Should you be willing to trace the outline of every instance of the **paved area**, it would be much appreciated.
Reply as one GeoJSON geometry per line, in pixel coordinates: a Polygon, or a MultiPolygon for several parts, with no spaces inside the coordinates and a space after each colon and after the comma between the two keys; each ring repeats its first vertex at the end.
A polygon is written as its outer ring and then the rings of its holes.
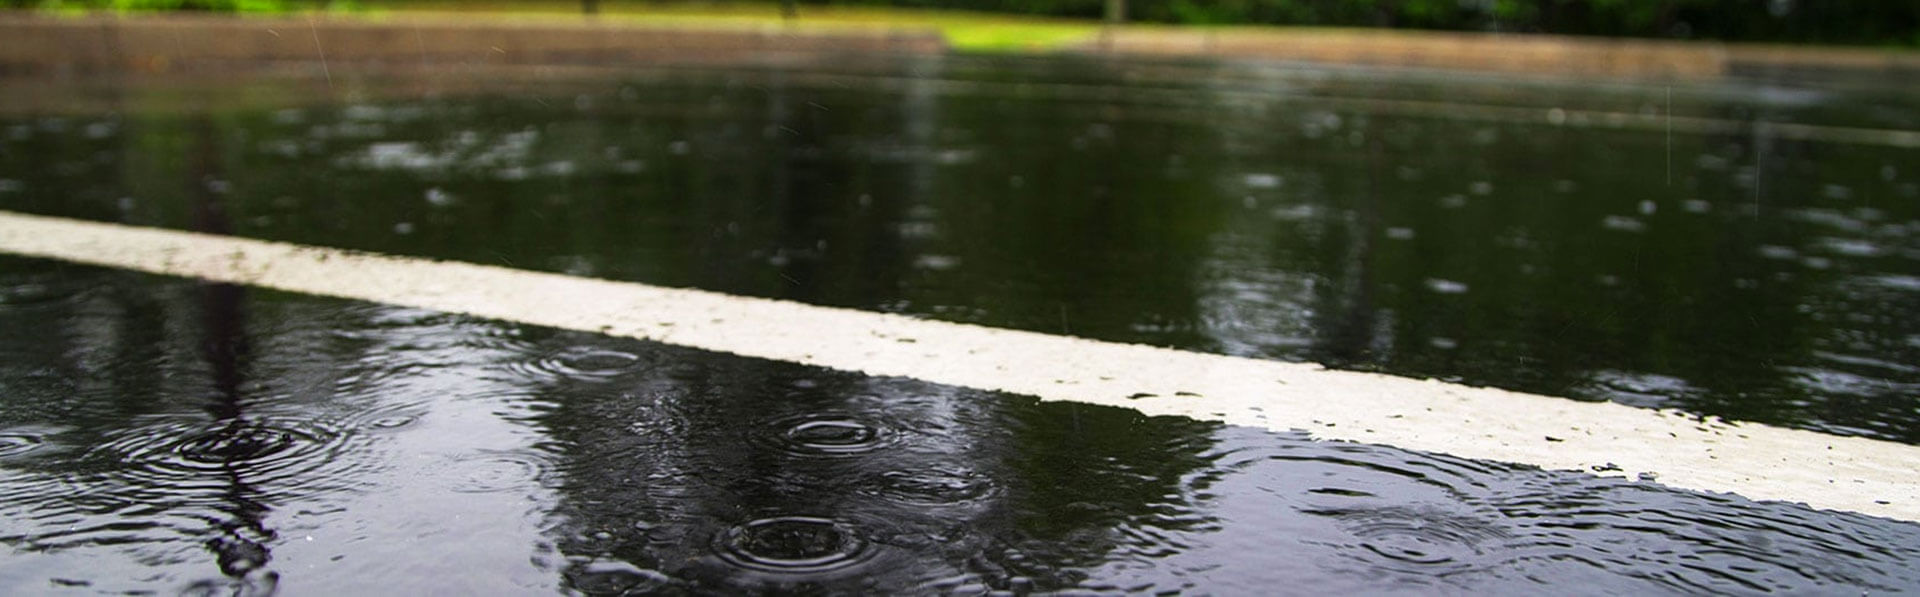
{"type": "Polygon", "coordinates": [[[1365,373],[1326,370],[1314,365],[1257,360],[951,323],[770,300],[501,268],[0,212],[0,252],[321,295],[446,311],[882,376],[904,377],[957,386],[1137,409],[1151,415],[1178,415],[1255,427],[1308,430],[1319,439],[1357,441],[1460,456],[1651,479],[1678,488],[1736,493],[1750,498],[1785,501],[1920,522],[1920,446],[1689,417],[1684,414],[1365,373]]]}

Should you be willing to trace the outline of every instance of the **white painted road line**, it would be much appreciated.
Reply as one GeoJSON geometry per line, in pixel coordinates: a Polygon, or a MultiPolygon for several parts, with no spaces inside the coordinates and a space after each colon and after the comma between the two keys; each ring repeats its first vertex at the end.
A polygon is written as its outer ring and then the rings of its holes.
{"type": "Polygon", "coordinates": [[[1332,371],[1313,365],[1257,360],[916,319],[908,317],[493,267],[0,212],[0,252],[305,293],[446,311],[529,324],[608,334],[733,354],[980,389],[1138,409],[1150,415],[1177,415],[1273,429],[1305,429],[1315,436],[1566,470],[1613,469],[1624,476],[1651,472],[1665,486],[1724,492],[1920,522],[1920,446],[1749,424],[1699,422],[1676,413],[1356,372],[1332,371]]]}

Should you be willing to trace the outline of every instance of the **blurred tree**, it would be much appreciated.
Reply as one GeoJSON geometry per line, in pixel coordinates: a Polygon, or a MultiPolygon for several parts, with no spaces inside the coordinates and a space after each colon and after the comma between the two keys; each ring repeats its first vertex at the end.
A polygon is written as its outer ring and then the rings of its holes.
{"type": "Polygon", "coordinates": [[[1118,9],[1121,18],[1149,22],[1192,24],[1265,24],[1522,32],[1686,39],[1920,45],[1920,1],[1811,2],[1804,0],[1157,0],[859,0],[809,0],[819,4],[864,5],[939,8],[1089,18],[1108,18],[1118,9]]]}

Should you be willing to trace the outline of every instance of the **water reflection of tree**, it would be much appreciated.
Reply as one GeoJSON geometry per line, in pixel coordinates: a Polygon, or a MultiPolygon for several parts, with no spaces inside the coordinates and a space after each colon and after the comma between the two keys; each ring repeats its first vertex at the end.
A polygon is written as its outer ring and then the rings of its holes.
{"type": "Polygon", "coordinates": [[[1004,538],[1008,552],[1000,555],[1009,574],[1034,578],[1058,588],[1099,580],[1087,577],[1083,569],[1140,555],[1139,547],[1150,553],[1156,546],[1142,544],[1125,534],[1151,528],[1152,533],[1199,530],[1213,522],[1193,496],[1204,493],[1206,487],[1190,486],[1190,476],[1212,464],[1205,455],[1214,446],[1211,434],[1219,425],[1177,417],[1148,418],[1133,410],[1068,403],[1020,403],[1010,407],[1002,419],[1014,430],[1006,456],[1013,527],[1004,538]]]}
{"type": "MultiPolygon", "coordinates": [[[[7,418],[21,417],[31,424],[72,425],[57,441],[94,448],[85,454],[37,461],[51,475],[75,478],[87,489],[76,496],[44,494],[53,512],[103,499],[143,502],[143,513],[112,522],[132,538],[94,539],[106,544],[132,542],[136,548],[179,539],[168,534],[183,519],[211,527],[183,529],[189,537],[204,544],[225,580],[197,582],[184,590],[253,593],[272,591],[278,578],[265,568],[275,532],[265,525],[269,500],[249,462],[282,440],[252,417],[249,384],[253,359],[244,286],[199,283],[188,293],[172,294],[170,285],[127,274],[67,266],[52,266],[61,294],[31,329],[11,330],[13,340],[40,343],[35,351],[53,357],[50,368],[71,390],[57,395],[24,394],[7,418]],[[129,434],[129,427],[153,421],[147,415],[175,413],[183,406],[205,413],[210,425],[184,424],[129,434]]],[[[116,123],[111,141],[123,149],[107,152],[89,147],[89,155],[111,157],[97,162],[99,186],[124,192],[141,191],[142,206],[131,209],[83,186],[72,210],[93,211],[102,219],[143,219],[153,212],[171,214],[192,230],[220,234],[231,231],[232,219],[219,184],[226,169],[222,125],[214,114],[203,110],[165,119],[127,118],[116,123]],[[174,151],[156,157],[125,147],[138,143],[169,143],[174,151]]],[[[84,533],[98,533],[102,516],[81,517],[84,533]]],[[[56,165],[69,156],[55,153],[37,158],[56,165]]],[[[58,532],[25,540],[57,540],[58,532]]]]}
{"type": "MultiPolygon", "coordinates": [[[[978,435],[992,433],[988,402],[953,403],[944,395],[895,395],[907,382],[879,381],[796,366],[670,349],[646,348],[648,365],[612,380],[556,379],[535,391],[556,406],[542,421],[562,453],[564,478],[554,542],[571,563],[561,571],[571,586],[581,590],[632,589],[635,583],[661,583],[712,590],[818,590],[825,588],[901,591],[965,564],[963,560],[947,561],[925,537],[972,526],[1001,507],[991,502],[941,510],[890,504],[872,492],[872,482],[888,471],[911,470],[926,462],[990,468],[983,473],[997,478],[999,442],[978,435]],[[846,574],[833,570],[778,572],[735,566],[722,556],[726,533],[751,521],[781,516],[812,516],[840,520],[880,550],[879,560],[846,574]],[[788,440],[794,423],[821,416],[868,425],[882,435],[872,451],[843,454],[810,452],[788,440]],[[620,571],[617,562],[660,573],[660,577],[620,571]]],[[[598,343],[603,349],[633,347],[574,334],[549,337],[548,344],[598,343]]]]}
{"type": "MultiPolygon", "coordinates": [[[[1207,348],[1194,295],[1210,238],[1228,217],[1227,204],[1206,192],[1215,171],[1204,141],[1211,132],[1183,123],[1141,118],[1118,89],[1112,102],[1090,102],[1042,96],[1012,99],[996,93],[956,94],[945,98],[944,138],[953,162],[941,168],[940,184],[923,202],[933,232],[913,245],[918,254],[955,258],[954,269],[923,272],[907,297],[919,303],[975,310],[971,319],[991,324],[1124,341],[1207,348]]],[[[1097,77],[1103,63],[1091,62],[1059,66],[1077,77],[1097,77]]]]}
{"type": "MultiPolygon", "coordinates": [[[[1807,326],[1794,307],[1807,290],[1800,280],[1777,278],[1755,250],[1764,231],[1749,222],[1686,213],[1681,194],[1666,188],[1647,157],[1661,154],[1646,135],[1587,133],[1608,138],[1604,144],[1537,134],[1529,127],[1489,127],[1484,134],[1441,123],[1424,123],[1425,128],[1461,130],[1457,134],[1433,133],[1422,145],[1389,150],[1387,160],[1422,171],[1417,181],[1388,181],[1390,200],[1383,205],[1383,225],[1409,227],[1417,236],[1378,255],[1381,306],[1396,313],[1394,355],[1378,365],[1392,371],[1458,377],[1467,381],[1553,393],[1589,393],[1591,375],[1604,370],[1650,373],[1688,380],[1698,391],[1671,396],[1678,404],[1724,414],[1768,420],[1794,420],[1800,416],[1757,396],[1789,385],[1773,362],[1805,354],[1807,326]],[[1429,287],[1431,278],[1461,282],[1467,291],[1452,296],[1429,287]],[[1498,140],[1481,148],[1460,147],[1479,133],[1498,140]],[[1456,346],[1428,342],[1437,336],[1462,341],[1456,346]],[[1482,196],[1472,190],[1480,183],[1492,190],[1482,196]]],[[[1726,199],[1709,190],[1702,194],[1719,204],[1726,199]]],[[[1380,239],[1386,231],[1377,228],[1366,233],[1380,239]]]]}
{"type": "MultiPolygon", "coordinates": [[[[1792,365],[1808,361],[1817,328],[1801,305],[1823,302],[1821,273],[1784,271],[1758,251],[1762,245],[1803,243],[1809,232],[1741,215],[1753,189],[1738,185],[1733,172],[1688,174],[1697,155],[1750,144],[1751,137],[1676,140],[1676,187],[1665,185],[1663,137],[1653,135],[1326,112],[1309,102],[1277,102],[1270,110],[1228,113],[1217,124],[1230,166],[1286,181],[1276,213],[1299,221],[1231,221],[1211,252],[1229,267],[1260,272],[1278,285],[1294,276],[1312,278],[1310,303],[1276,292],[1265,310],[1236,301],[1209,301],[1232,308],[1210,317],[1242,316],[1237,325],[1211,328],[1227,346],[1258,346],[1262,329],[1290,329],[1303,313],[1311,313],[1311,349],[1272,345],[1264,354],[1414,375],[1427,375],[1552,394],[1605,398],[1621,396],[1621,384],[1647,394],[1631,399],[1762,421],[1846,420],[1861,414],[1831,408],[1810,413],[1792,365]],[[1693,214],[1687,200],[1703,200],[1714,207],[1709,214],[1693,214]],[[1266,255],[1248,255],[1247,247],[1265,247],[1266,255]]],[[[1782,202],[1818,195],[1818,178],[1794,170],[1794,152],[1810,163],[1809,148],[1774,143],[1782,202]]],[[[1242,192],[1230,177],[1214,194],[1242,192]]],[[[1715,160],[1750,161],[1751,156],[1730,155],[1715,160]]],[[[1857,172],[1837,180],[1872,179],[1857,172]]]]}
{"type": "MultiPolygon", "coordinates": [[[[814,371],[801,367],[666,350],[649,372],[610,384],[560,380],[541,390],[559,409],[543,420],[567,453],[567,480],[555,542],[572,562],[562,573],[582,591],[662,581],[606,564],[619,561],[708,589],[906,590],[958,575],[997,589],[1022,576],[1059,588],[1079,582],[1075,568],[1100,563],[1121,542],[1120,526],[1181,524],[1156,518],[1168,503],[1206,445],[1205,430],[1167,426],[1166,433],[1143,433],[1135,412],[1046,404],[907,382],[814,371]],[[770,573],[741,569],[715,553],[725,534],[752,520],[787,514],[843,519],[880,546],[876,562],[856,575],[770,573]],[[891,438],[884,448],[850,457],[820,457],[781,443],[794,420],[834,416],[872,423],[891,438]],[[929,486],[983,482],[995,488],[977,498],[940,506],[889,502],[885,479],[940,474],[929,486]]],[[[1062,304],[1113,319],[1128,308],[1110,306],[1116,288],[1176,320],[1192,301],[1178,298],[1203,225],[1173,206],[1174,197],[1129,193],[1139,178],[1123,174],[1097,184],[1110,190],[1102,196],[1060,193],[987,218],[950,202],[970,197],[975,180],[1005,181],[998,161],[979,167],[946,163],[973,146],[939,134],[957,125],[982,138],[1012,129],[979,125],[999,119],[910,86],[900,106],[847,105],[773,75],[764,76],[764,131],[744,137],[713,129],[683,131],[694,149],[724,156],[664,173],[692,195],[685,241],[723,255],[753,254],[747,247],[768,247],[773,268],[737,266],[709,255],[691,261],[733,270],[705,276],[703,286],[743,284],[753,293],[863,306],[888,297],[960,304],[943,285],[937,293],[915,290],[940,271],[910,273],[902,266],[917,255],[952,253],[970,278],[1023,277],[1024,260],[1056,252],[971,245],[966,240],[1006,235],[1001,226],[1019,226],[1041,244],[1071,235],[1081,265],[1098,268],[1102,251],[1134,255],[1165,282],[1132,284],[1142,272],[1106,270],[1014,289],[992,303],[996,317],[1041,314],[1051,323],[1062,304]],[[705,188],[727,180],[748,181],[754,191],[735,198],[705,188]],[[927,223],[942,228],[939,243],[910,231],[927,223]],[[738,277],[775,273],[777,290],[738,277]],[[889,119],[892,132],[872,128],[875,117],[889,119]],[[721,234],[730,223],[744,234],[721,234]],[[928,208],[942,215],[923,223],[928,208]]],[[[1083,185],[1089,181],[1035,179],[1042,189],[1083,185]]],[[[1089,176],[1093,168],[1059,168],[1062,177],[1089,176]]],[[[938,73],[938,65],[916,64],[922,76],[938,73]]],[[[1154,141],[1141,138],[1138,151],[1152,151],[1154,141]]],[[[1122,152],[1109,138],[1102,153],[1122,152]]]]}
{"type": "Polygon", "coordinates": [[[638,350],[645,364],[608,378],[554,378],[532,383],[535,394],[554,407],[538,420],[554,440],[564,479],[551,537],[566,561],[561,571],[569,586],[588,593],[677,589],[761,592],[896,592],[967,586],[1004,589],[1022,582],[1041,588],[1068,588],[1088,580],[1085,569],[1129,555],[1126,528],[1188,529],[1206,523],[1184,484],[1191,473],[1205,467],[1213,424],[1143,417],[1133,411],[1026,399],[663,347],[557,332],[540,340],[546,349],[638,350]],[[847,568],[779,570],[743,565],[728,554],[728,537],[750,522],[785,516],[807,516],[843,521],[871,550],[847,568]],[[840,453],[814,452],[792,441],[797,422],[856,421],[877,431],[871,446],[840,453]],[[892,485],[903,478],[925,484],[892,485]]]}
{"type": "MultiPolygon", "coordinates": [[[[263,434],[278,433],[248,420],[247,398],[243,388],[251,355],[244,308],[246,288],[235,284],[203,283],[201,305],[204,329],[201,350],[209,365],[214,394],[206,408],[218,425],[211,436],[184,438],[174,441],[198,443],[226,457],[219,471],[225,483],[219,508],[228,518],[215,522],[219,532],[206,541],[222,573],[239,582],[243,594],[271,594],[279,575],[264,568],[272,558],[268,545],[277,535],[263,522],[270,509],[263,500],[266,496],[246,477],[245,460],[266,455],[258,452],[274,439],[263,434]]],[[[211,117],[202,111],[188,119],[194,146],[185,167],[187,195],[193,198],[196,231],[222,235],[230,232],[230,219],[220,194],[221,153],[217,130],[211,117]]]]}
{"type": "Polygon", "coordinates": [[[1383,177],[1386,173],[1381,139],[1368,139],[1364,161],[1365,177],[1348,188],[1338,187],[1329,199],[1340,208],[1336,215],[1320,219],[1318,237],[1326,246],[1317,252],[1321,260],[1316,270],[1325,274],[1329,283],[1315,286],[1317,303],[1312,311],[1317,334],[1313,360],[1333,367],[1348,368],[1377,368],[1380,361],[1391,357],[1391,349],[1382,354],[1374,352],[1381,346],[1393,348],[1394,336],[1379,337],[1378,321],[1384,316],[1376,306],[1375,246],[1383,229],[1381,222],[1383,177]]]}

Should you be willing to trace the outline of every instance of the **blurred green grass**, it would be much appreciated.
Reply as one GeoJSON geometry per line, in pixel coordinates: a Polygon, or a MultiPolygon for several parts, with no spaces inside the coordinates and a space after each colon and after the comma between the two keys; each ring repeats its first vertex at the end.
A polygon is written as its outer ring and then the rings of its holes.
{"type": "MultiPolygon", "coordinates": [[[[874,7],[801,6],[794,20],[783,19],[778,3],[682,3],[666,4],[601,2],[596,18],[606,21],[693,27],[790,27],[799,30],[934,30],[940,32],[955,50],[981,52],[1018,52],[1054,50],[1093,40],[1102,26],[1096,21],[945,10],[874,7]]],[[[581,5],[577,2],[543,2],[535,0],[462,1],[453,0],[359,0],[357,11],[372,16],[437,16],[581,18],[581,5]]]]}
{"type": "MultiPolygon", "coordinates": [[[[1065,48],[1094,39],[1102,29],[1099,21],[934,9],[802,5],[795,20],[783,18],[778,2],[668,3],[601,1],[593,18],[608,22],[695,28],[779,27],[803,31],[938,31],[955,50],[977,52],[1042,52],[1065,48]]],[[[132,14],[170,11],[251,15],[326,14],[378,19],[393,17],[572,20],[584,18],[581,2],[560,0],[42,0],[32,6],[42,12],[70,16],[101,12],[132,14]]]]}

